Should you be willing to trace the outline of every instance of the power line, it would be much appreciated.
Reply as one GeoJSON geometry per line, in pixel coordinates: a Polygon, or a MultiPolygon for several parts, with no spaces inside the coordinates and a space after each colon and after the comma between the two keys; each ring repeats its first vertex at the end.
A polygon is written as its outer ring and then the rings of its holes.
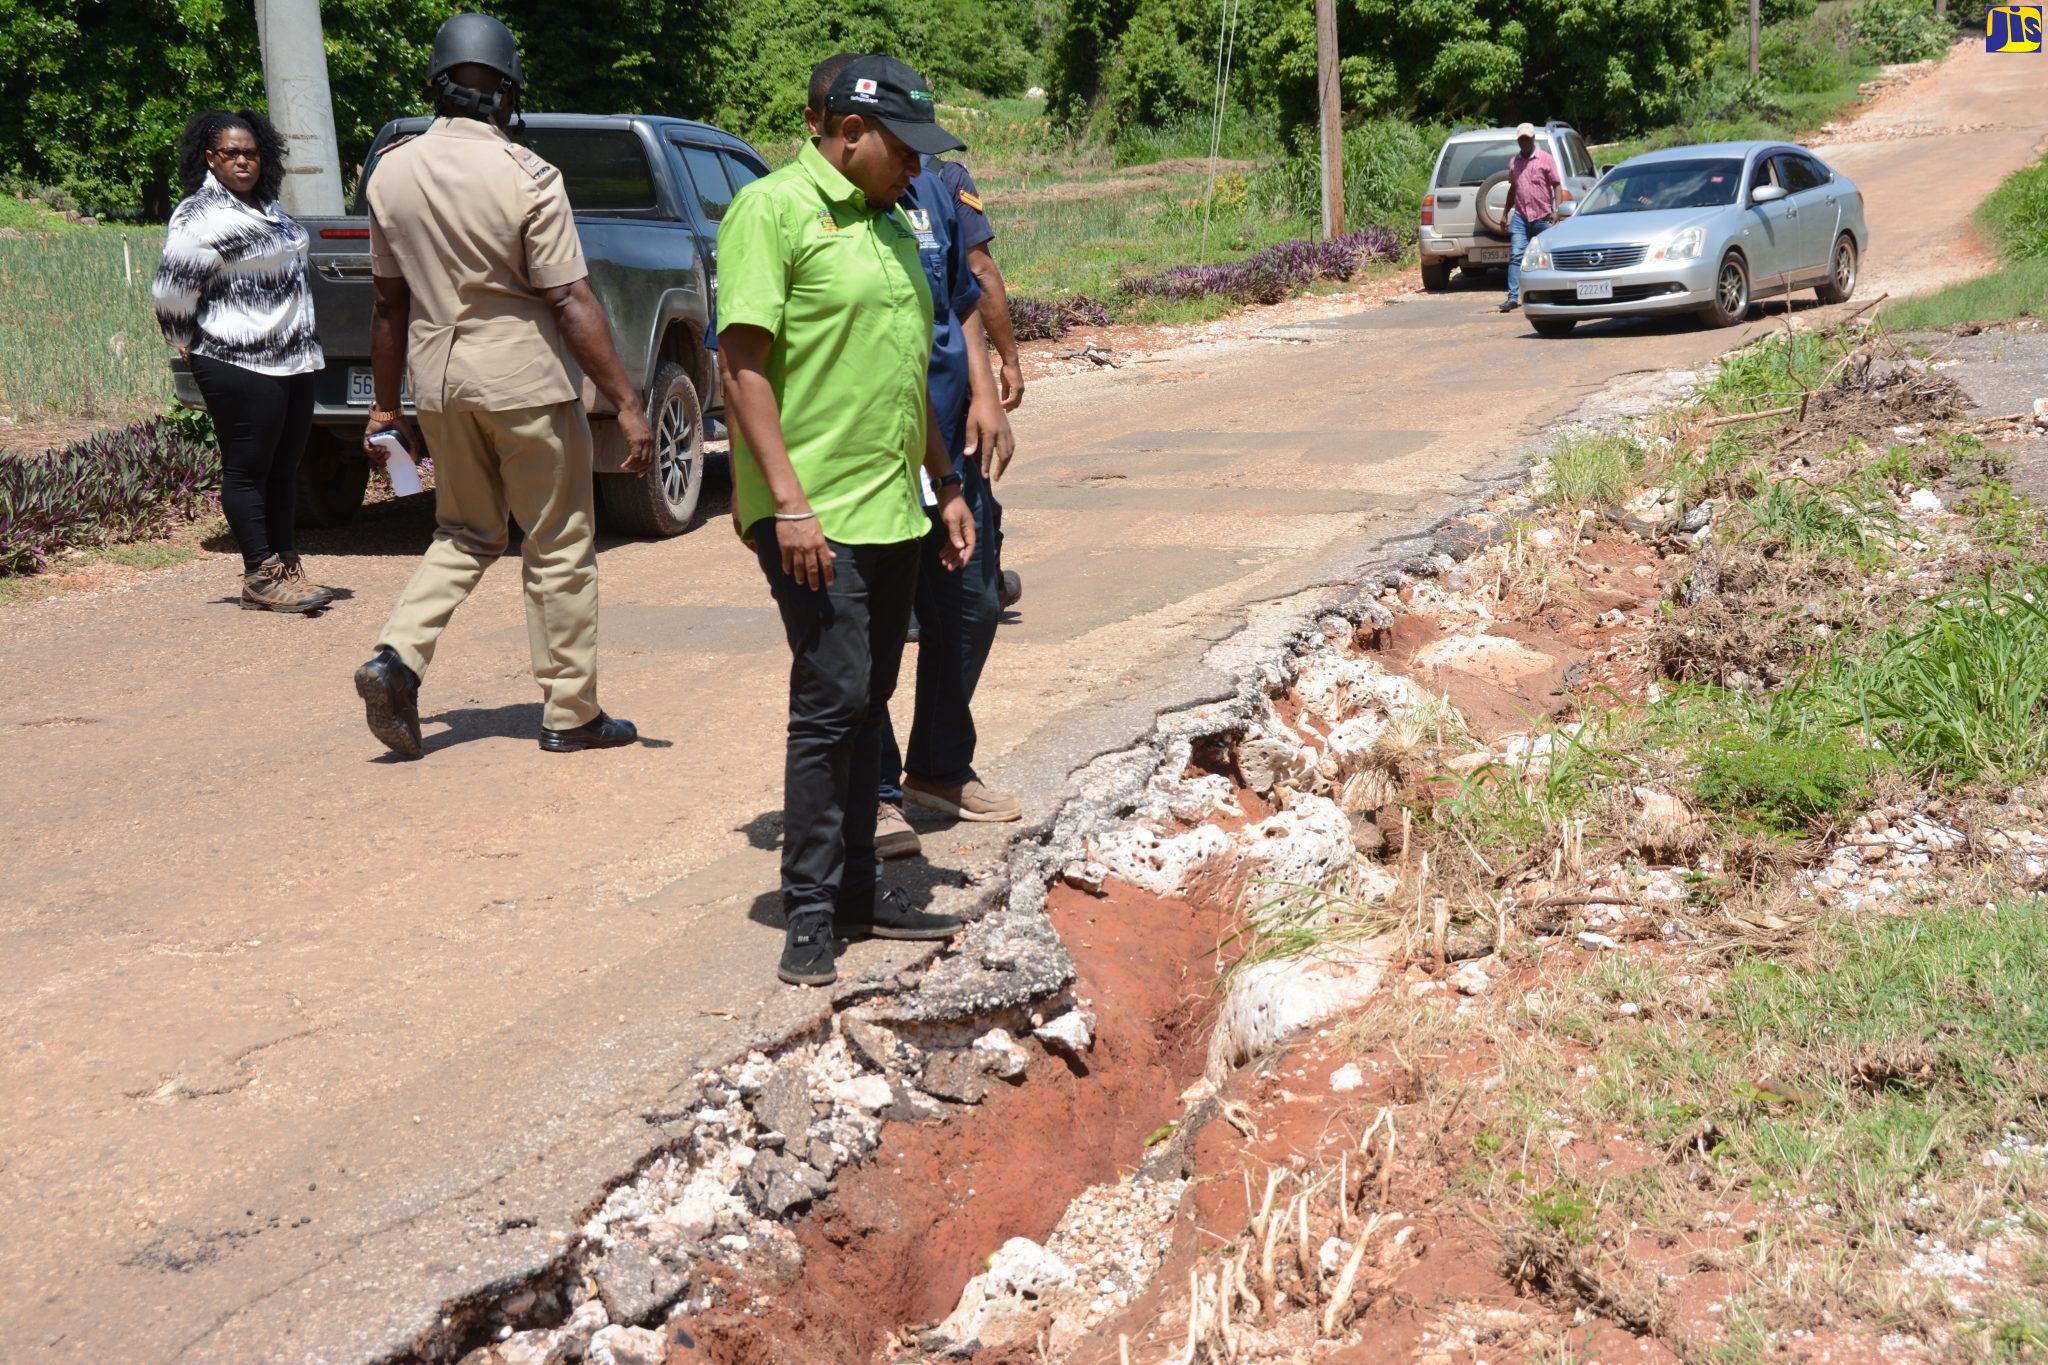
{"type": "Polygon", "coordinates": [[[1204,203],[1203,223],[1197,263],[1206,264],[1206,249],[1217,177],[1224,114],[1234,53],[1234,36],[1242,0],[1224,0],[1220,24],[1216,75],[1212,108],[1212,131],[1208,181],[1204,203]]]}

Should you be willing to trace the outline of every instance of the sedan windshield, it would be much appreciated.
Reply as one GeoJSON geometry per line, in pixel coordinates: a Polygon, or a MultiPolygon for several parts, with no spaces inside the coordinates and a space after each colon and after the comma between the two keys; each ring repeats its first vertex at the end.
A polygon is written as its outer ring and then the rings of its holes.
{"type": "Polygon", "coordinates": [[[1577,215],[1717,207],[1734,204],[1741,184],[1742,161],[1735,159],[1705,159],[1681,161],[1660,161],[1618,168],[1592,191],[1577,215]]]}

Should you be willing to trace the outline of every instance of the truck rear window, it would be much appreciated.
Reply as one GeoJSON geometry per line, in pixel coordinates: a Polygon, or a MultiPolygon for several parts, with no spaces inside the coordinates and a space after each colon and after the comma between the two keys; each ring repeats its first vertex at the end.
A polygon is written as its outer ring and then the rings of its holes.
{"type": "MultiPolygon", "coordinates": [[[[1471,141],[1451,144],[1445,151],[1439,165],[1435,183],[1437,187],[1479,186],[1494,175],[1505,170],[1518,149],[1514,138],[1490,141],[1471,141]]],[[[1547,138],[1539,137],[1536,143],[1541,150],[1555,152],[1547,138]]]]}
{"type": "Polygon", "coordinates": [[[641,140],[629,130],[617,129],[538,128],[529,126],[519,139],[562,172],[571,207],[578,212],[609,214],[643,214],[655,212],[659,206],[655,184],[641,140]]]}

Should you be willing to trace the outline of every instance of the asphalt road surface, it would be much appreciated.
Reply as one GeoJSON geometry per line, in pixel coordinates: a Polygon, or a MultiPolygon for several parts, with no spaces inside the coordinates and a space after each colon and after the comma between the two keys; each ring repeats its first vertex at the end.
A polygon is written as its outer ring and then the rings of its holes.
{"type": "MultiPolygon", "coordinates": [[[[438,1305],[538,1264],[651,1145],[645,1115],[694,1070],[822,1019],[831,996],[776,985],[773,899],[786,652],[765,587],[718,512],[681,540],[604,546],[601,685],[604,705],[641,726],[642,748],[564,757],[540,753],[516,565],[495,568],[449,632],[425,688],[426,758],[393,763],[367,735],[349,682],[432,529],[425,509],[390,505],[306,546],[322,576],[353,594],[316,620],[237,611],[231,562],[219,554],[116,591],[58,599],[0,614],[0,1080],[0,1355],[11,1361],[352,1361],[377,1359],[431,1325],[438,1305]]],[[[1568,341],[1540,341],[1488,291],[1468,289],[1147,365],[1034,386],[1018,423],[1023,455],[1006,485],[1008,556],[1028,594],[1001,636],[979,709],[985,773],[1022,793],[1028,820],[1050,815],[1078,763],[1141,737],[1159,710],[1224,688],[1207,655],[1258,605],[1344,577],[1518,467],[1538,431],[1623,373],[1691,367],[1771,321],[1724,333],[1681,324],[1588,326],[1568,341]]],[[[1873,234],[1862,296],[1983,266],[1966,230],[1969,210],[2048,135],[2041,59],[1966,53],[1870,122],[1878,138],[1825,152],[1864,187],[1873,234]]],[[[999,858],[1006,830],[929,828],[927,863],[903,872],[940,897],[999,858]]],[[[865,944],[846,966],[887,973],[914,959],[910,948],[865,944]]]]}

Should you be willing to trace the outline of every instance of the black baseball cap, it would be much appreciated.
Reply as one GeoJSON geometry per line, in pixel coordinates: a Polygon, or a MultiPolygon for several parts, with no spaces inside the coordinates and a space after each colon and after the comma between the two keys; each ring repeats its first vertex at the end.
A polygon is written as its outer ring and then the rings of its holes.
{"type": "Polygon", "coordinates": [[[934,99],[928,83],[909,65],[887,56],[869,55],[856,58],[839,73],[828,90],[824,112],[837,115],[856,114],[876,120],[917,152],[931,156],[965,148],[964,142],[937,125],[934,99]]]}

